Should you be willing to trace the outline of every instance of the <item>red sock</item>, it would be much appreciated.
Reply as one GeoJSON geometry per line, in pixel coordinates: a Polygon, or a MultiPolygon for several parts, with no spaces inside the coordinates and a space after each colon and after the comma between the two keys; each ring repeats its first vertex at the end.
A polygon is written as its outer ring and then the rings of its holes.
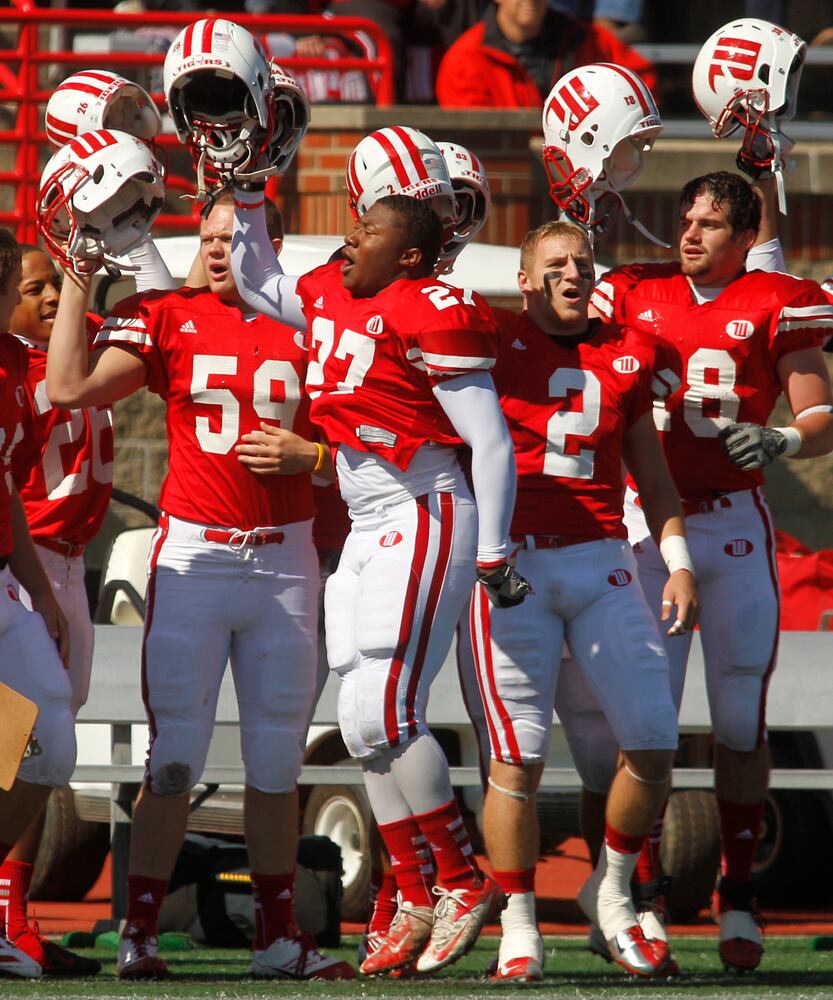
{"type": "Polygon", "coordinates": [[[426,839],[413,816],[402,820],[387,824],[379,824],[379,830],[389,854],[391,863],[391,873],[403,900],[413,905],[433,907],[435,901],[431,891],[434,883],[433,868],[426,839]]]}
{"type": "Polygon", "coordinates": [[[380,880],[367,929],[370,933],[385,934],[389,929],[397,910],[397,883],[393,872],[380,873],[380,880]]]}
{"type": "Polygon", "coordinates": [[[494,870],[491,875],[505,895],[516,894],[522,894],[535,891],[535,883],[536,867],[530,869],[502,871],[494,870]]]}
{"type": "Polygon", "coordinates": [[[764,803],[744,804],[729,802],[718,799],[721,833],[721,874],[736,881],[749,881],[752,876],[752,865],[761,833],[764,803]]]}
{"type": "Polygon", "coordinates": [[[636,854],[640,851],[646,838],[646,835],[629,835],[622,832],[613,827],[608,823],[606,823],[605,836],[605,844],[613,850],[622,854],[636,854]]]}
{"type": "Polygon", "coordinates": [[[437,866],[440,881],[447,889],[468,888],[481,885],[483,877],[475,858],[456,798],[451,800],[438,808],[414,817],[429,844],[437,866]]]}
{"type": "Polygon", "coordinates": [[[0,908],[2,906],[7,938],[13,942],[28,926],[27,914],[28,894],[33,872],[33,864],[16,861],[5,861],[0,867],[0,908]]]}
{"type": "Polygon", "coordinates": [[[254,902],[256,925],[255,941],[252,947],[256,950],[263,950],[273,943],[278,937],[293,937],[297,932],[294,915],[295,870],[289,873],[269,875],[252,872],[252,889],[254,902]]]}
{"type": "Polygon", "coordinates": [[[651,826],[640,853],[637,863],[636,874],[637,880],[642,886],[662,877],[664,873],[661,862],[661,842],[667,803],[667,799],[659,815],[651,826]]]}
{"type": "Polygon", "coordinates": [[[128,875],[128,899],[127,916],[124,935],[128,935],[133,928],[141,927],[147,930],[150,935],[156,935],[158,917],[168,885],[168,880],[160,879],[139,875],[128,875]]]}

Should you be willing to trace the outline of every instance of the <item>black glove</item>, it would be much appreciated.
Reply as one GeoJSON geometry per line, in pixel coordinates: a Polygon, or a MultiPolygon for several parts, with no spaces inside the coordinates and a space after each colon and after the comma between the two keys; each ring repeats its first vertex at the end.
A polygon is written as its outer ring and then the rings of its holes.
{"type": "Polygon", "coordinates": [[[762,468],[772,462],[776,457],[784,452],[787,446],[787,438],[779,430],[750,423],[739,423],[723,428],[718,435],[722,442],[724,450],[731,461],[742,469],[747,470],[762,468]]]}
{"type": "Polygon", "coordinates": [[[478,581],[483,585],[492,604],[501,608],[513,607],[520,604],[531,591],[529,582],[515,571],[507,561],[494,568],[484,568],[478,567],[477,572],[478,581]]]}

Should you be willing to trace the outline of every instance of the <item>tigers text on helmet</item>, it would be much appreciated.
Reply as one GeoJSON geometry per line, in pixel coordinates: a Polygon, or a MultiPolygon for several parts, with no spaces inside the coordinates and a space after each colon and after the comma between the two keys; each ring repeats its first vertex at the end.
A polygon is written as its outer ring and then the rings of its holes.
{"type": "Polygon", "coordinates": [[[100,129],[115,129],[148,141],[154,139],[161,130],[161,118],[158,110],[147,92],[140,86],[112,72],[97,69],[81,71],[67,78],[55,89],[46,106],[45,123],[47,136],[52,145],[59,147],[83,133],[100,129]]]}
{"type": "Polygon", "coordinates": [[[437,145],[443,156],[448,170],[458,207],[458,214],[453,236],[445,246],[456,256],[474,238],[484,225],[491,206],[491,194],[485,169],[481,161],[471,152],[461,145],[438,141],[437,145]]]}
{"type": "MultiPolygon", "coordinates": [[[[569,72],[556,82],[545,101],[543,113],[544,148],[543,156],[552,198],[565,215],[593,232],[596,199],[606,192],[615,193],[621,203],[621,191],[627,188],[639,174],[644,164],[644,157],[663,127],[655,102],[649,90],[635,73],[617,64],[599,63],[582,66],[569,72]]],[[[640,224],[629,218],[642,231],[640,224]]]]}
{"type": "Polygon", "coordinates": [[[348,160],[346,175],[349,208],[356,220],[373,206],[379,198],[393,193],[430,201],[443,226],[443,244],[439,259],[440,263],[446,263],[456,256],[447,245],[453,239],[458,213],[454,191],[443,155],[435,143],[425,134],[412,128],[403,126],[391,126],[376,131],[363,138],[356,146],[348,160]]]}
{"type": "Polygon", "coordinates": [[[806,44],[796,35],[770,22],[753,18],[742,18],[726,24],[711,35],[699,51],[692,71],[692,93],[697,106],[709,122],[716,138],[724,138],[743,128],[743,138],[737,164],[753,177],[769,171],[776,174],[782,211],[785,210],[783,191],[783,158],[793,146],[780,130],[781,124],[795,116],[799,81],[806,56],[806,44]]]}
{"type": "Polygon", "coordinates": [[[153,151],[145,142],[124,132],[103,129],[82,134],[56,152],[48,162],[41,177],[37,207],[39,229],[51,253],[63,264],[79,271],[83,261],[97,260],[99,264],[124,255],[147,236],[164,203],[163,168],[153,151]]]}
{"type": "Polygon", "coordinates": [[[177,35],[166,55],[163,70],[164,90],[177,134],[181,142],[190,146],[197,171],[197,197],[205,197],[205,161],[216,171],[210,180],[234,170],[254,169],[274,130],[272,118],[274,108],[267,99],[269,89],[270,67],[262,45],[249,31],[233,22],[222,18],[206,18],[190,24],[177,35]]]}

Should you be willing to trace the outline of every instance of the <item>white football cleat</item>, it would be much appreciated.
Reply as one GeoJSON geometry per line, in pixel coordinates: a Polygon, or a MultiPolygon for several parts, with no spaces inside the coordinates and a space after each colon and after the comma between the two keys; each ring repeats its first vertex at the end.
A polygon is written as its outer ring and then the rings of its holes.
{"type": "Polygon", "coordinates": [[[434,911],[434,923],[429,943],[416,962],[416,969],[421,974],[433,972],[455,961],[471,950],[485,922],[503,904],[503,894],[496,882],[486,876],[481,886],[449,890],[436,886],[432,891],[440,897],[434,911]]]}
{"type": "Polygon", "coordinates": [[[374,975],[391,972],[410,965],[419,957],[429,940],[434,922],[434,911],[431,907],[414,905],[401,900],[398,910],[387,932],[380,940],[372,942],[368,939],[368,953],[359,970],[365,975],[374,975]]]}
{"type": "Polygon", "coordinates": [[[128,927],[120,940],[118,962],[118,978],[128,980],[158,980],[168,978],[169,974],[165,962],[158,957],[158,940],[156,936],[148,934],[143,927],[128,927]]]}
{"type": "Polygon", "coordinates": [[[760,963],[764,952],[763,918],[758,911],[752,892],[751,883],[737,882],[721,876],[713,896],[712,903],[713,916],[720,926],[719,954],[726,970],[740,973],[754,971],[760,963]]]}
{"type": "Polygon", "coordinates": [[[41,977],[42,973],[42,966],[23,951],[15,946],[6,938],[4,934],[0,934],[0,975],[12,976],[33,979],[41,977]]]}
{"type": "Polygon", "coordinates": [[[256,978],[299,980],[348,980],[356,978],[356,971],[349,963],[329,956],[325,956],[318,952],[313,938],[310,934],[300,933],[294,936],[277,938],[265,949],[252,952],[251,975],[256,978]]]}

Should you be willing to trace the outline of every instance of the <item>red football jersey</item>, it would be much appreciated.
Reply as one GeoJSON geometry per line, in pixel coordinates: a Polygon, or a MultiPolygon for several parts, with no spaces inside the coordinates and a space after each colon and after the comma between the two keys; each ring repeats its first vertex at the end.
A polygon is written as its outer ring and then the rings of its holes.
{"type": "MultiPolygon", "coordinates": [[[[112,407],[65,409],[53,407],[46,396],[46,352],[44,346],[19,338],[28,351],[29,363],[26,386],[29,404],[23,425],[25,445],[14,451],[15,478],[24,506],[33,539],[57,539],[75,545],[84,545],[95,536],[104,520],[112,493],[114,447],[112,407]]],[[[95,334],[94,326],[90,331],[91,340],[95,334]]]]}
{"type": "Polygon", "coordinates": [[[165,400],[170,466],[161,491],[160,506],[171,515],[198,523],[250,529],[311,519],[313,511],[310,478],[305,473],[292,476],[256,476],[240,463],[234,449],[243,434],[260,429],[261,420],[292,430],[305,437],[311,437],[308,405],[301,393],[307,362],[301,334],[259,314],[245,320],[241,311],[203,289],[184,288],[176,291],[135,295],[119,303],[98,334],[95,346],[118,345],[134,350],[147,366],[147,386],[165,400]]]}
{"type": "Polygon", "coordinates": [[[716,493],[748,489],[763,482],[761,470],[743,471],[726,457],[717,433],[732,422],[751,422],[765,426],[782,388],[776,369],[778,360],[793,351],[820,346],[833,331],[833,309],[815,282],[780,273],[748,272],[729,283],[714,300],[698,305],[678,263],[631,265],[605,274],[594,292],[593,303],[604,316],[660,337],[656,385],[662,385],[667,395],[655,401],[655,419],[669,465],[681,497],[690,500],[706,499],[716,493]]]}
{"type": "Polygon", "coordinates": [[[372,298],[353,298],[342,284],[339,262],[317,268],[299,279],[297,287],[308,323],[309,364],[306,385],[311,401],[312,416],[332,446],[344,445],[379,455],[405,471],[417,449],[427,441],[455,447],[462,443],[433,394],[432,383],[476,371],[489,371],[495,364],[495,316],[481,297],[431,278],[395,281],[372,298]]]}
{"type": "Polygon", "coordinates": [[[500,324],[498,362],[493,375],[513,441],[518,477],[516,504],[511,529],[512,534],[559,534],[585,540],[627,537],[622,521],[624,486],[622,466],[622,443],[625,432],[652,408],[651,382],[655,348],[644,335],[610,324],[595,323],[588,337],[580,342],[548,336],[526,315],[496,309],[500,324]]]}
{"type": "Polygon", "coordinates": [[[13,537],[11,515],[11,497],[13,485],[13,453],[23,436],[22,423],[27,405],[25,385],[28,366],[28,357],[26,349],[14,336],[0,334],[0,461],[2,465],[2,482],[0,486],[0,557],[7,557],[13,549],[13,537]]]}

